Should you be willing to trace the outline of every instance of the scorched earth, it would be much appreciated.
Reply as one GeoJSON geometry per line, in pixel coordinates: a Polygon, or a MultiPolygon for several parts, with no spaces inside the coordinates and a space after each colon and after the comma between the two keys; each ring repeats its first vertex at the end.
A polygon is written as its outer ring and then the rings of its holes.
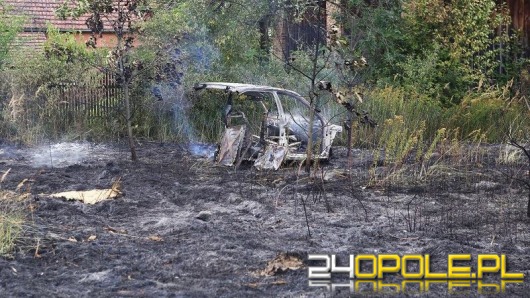
{"type": "MultiPolygon", "coordinates": [[[[484,253],[507,254],[509,271],[528,274],[530,269],[530,223],[526,215],[526,191],[509,177],[514,168],[498,164],[500,146],[486,147],[479,160],[460,162],[459,166],[442,167],[419,180],[409,167],[398,177],[387,177],[388,167],[373,160],[373,152],[366,150],[354,150],[351,158],[347,158],[345,148],[334,148],[335,158],[310,175],[297,165],[288,165],[277,171],[257,171],[245,163],[236,169],[214,165],[207,147],[201,147],[199,157],[183,145],[144,142],[138,147],[140,162],[129,162],[127,148],[117,144],[62,143],[30,148],[3,145],[0,151],[0,166],[4,172],[11,169],[0,187],[14,191],[24,179],[29,179],[18,189],[30,193],[27,230],[12,256],[0,259],[0,296],[85,297],[134,296],[221,297],[284,296],[330,296],[324,287],[309,287],[307,278],[308,254],[319,253],[336,254],[346,261],[348,254],[430,254],[435,271],[446,271],[447,254],[469,253],[475,257],[484,253]],[[114,184],[122,194],[116,198],[92,204],[50,197],[53,193],[111,188],[114,184]]],[[[508,284],[503,296],[523,296],[530,288],[527,278],[524,283],[508,284]]],[[[447,285],[431,287],[426,296],[445,296],[449,294],[447,285]]],[[[475,283],[469,287],[454,289],[462,295],[480,296],[475,283]]],[[[411,293],[374,293],[366,289],[361,295],[405,296],[411,293]]],[[[352,294],[348,288],[339,288],[335,294],[346,296],[352,294]]],[[[397,275],[388,277],[390,283],[400,279],[397,275]]],[[[491,282],[500,282],[498,275],[491,282]]]]}

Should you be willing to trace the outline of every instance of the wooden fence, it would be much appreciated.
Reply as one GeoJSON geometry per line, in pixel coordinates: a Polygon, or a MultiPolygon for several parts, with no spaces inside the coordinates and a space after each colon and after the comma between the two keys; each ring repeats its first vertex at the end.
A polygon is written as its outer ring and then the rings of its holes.
{"type": "Polygon", "coordinates": [[[81,123],[91,123],[103,120],[108,120],[119,116],[123,97],[121,88],[117,84],[113,75],[107,74],[102,77],[101,75],[92,77],[89,82],[84,84],[73,82],[64,83],[43,87],[48,89],[43,92],[38,92],[38,96],[33,100],[29,100],[25,102],[25,122],[30,126],[41,124],[53,124],[54,128],[60,130],[66,130],[69,126],[81,123]]]}

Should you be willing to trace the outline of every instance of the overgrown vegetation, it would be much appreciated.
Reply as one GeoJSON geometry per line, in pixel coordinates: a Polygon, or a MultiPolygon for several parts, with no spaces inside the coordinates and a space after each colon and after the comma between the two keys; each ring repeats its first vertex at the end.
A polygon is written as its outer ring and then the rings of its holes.
{"type": "MultiPolygon", "coordinates": [[[[69,18],[90,18],[91,37],[88,49],[74,37],[75,33],[64,33],[50,27],[44,51],[29,55],[7,55],[9,46],[4,47],[2,77],[2,116],[0,130],[4,138],[33,143],[42,138],[59,138],[67,134],[75,138],[99,140],[117,140],[127,135],[132,149],[138,138],[213,142],[218,139],[222,126],[221,121],[210,121],[219,115],[219,102],[214,99],[197,102],[190,92],[194,83],[202,81],[229,81],[278,86],[298,91],[326,113],[335,123],[347,122],[347,131],[352,133],[349,140],[344,132],[342,143],[373,149],[387,149],[394,163],[399,164],[414,155],[416,160],[425,159],[426,150],[434,144],[437,150],[441,130],[452,140],[465,143],[480,135],[480,143],[501,143],[512,125],[529,128],[527,54],[518,32],[512,29],[508,6],[491,1],[458,0],[449,2],[440,0],[330,1],[289,0],[273,1],[250,0],[230,1],[121,1],[119,7],[106,0],[75,1],[80,9],[63,6],[57,14],[69,18]],[[100,92],[105,101],[71,111],[72,97],[68,94],[75,89],[80,93],[100,92]],[[109,30],[119,41],[116,47],[94,47],[103,30],[109,30]],[[316,90],[320,80],[331,82],[333,97],[320,98],[316,90]],[[367,113],[380,126],[372,127],[361,124],[367,113]],[[109,82],[101,84],[106,73],[112,76],[109,82]],[[113,16],[122,15],[120,22],[110,22],[113,16]],[[345,103],[357,113],[346,113],[345,103]]],[[[3,44],[11,44],[20,22],[2,18],[2,26],[7,26],[1,38],[3,44]]]]}
{"type": "MultiPolygon", "coordinates": [[[[519,97],[526,95],[527,76],[521,75],[526,64],[524,52],[515,32],[509,30],[510,19],[506,7],[490,1],[459,0],[448,3],[441,1],[379,1],[375,4],[362,1],[328,1],[316,5],[307,1],[278,1],[272,4],[256,0],[243,0],[239,3],[200,1],[189,2],[145,1],[123,1],[124,12],[132,12],[130,17],[124,16],[123,26],[130,25],[132,32],[115,32],[114,28],[102,28],[96,24],[108,25],[112,13],[119,14],[119,10],[105,1],[85,1],[84,10],[70,10],[65,6],[58,13],[66,17],[82,18],[82,13],[89,11],[107,13],[94,20],[92,46],[103,29],[112,31],[123,39],[120,49],[87,50],[69,34],[50,27],[44,57],[38,53],[30,60],[12,55],[8,62],[10,67],[1,74],[9,79],[9,85],[4,87],[4,114],[21,121],[21,101],[34,102],[39,98],[48,106],[51,113],[64,108],[65,94],[52,94],[53,87],[70,84],[98,87],[98,69],[113,73],[109,58],[115,53],[127,51],[128,74],[139,73],[122,86],[118,74],[116,85],[130,88],[131,101],[136,106],[126,116],[126,106],[120,103],[125,98],[116,98],[116,110],[96,125],[87,125],[86,119],[79,117],[74,125],[61,125],[52,122],[62,118],[48,114],[44,122],[27,126],[4,124],[3,135],[27,141],[36,141],[34,137],[19,137],[28,132],[39,130],[35,135],[56,137],[72,127],[80,129],[74,135],[111,139],[120,137],[122,128],[130,120],[126,133],[133,129],[137,137],[171,139],[171,134],[184,131],[182,121],[171,122],[168,116],[185,105],[185,110],[196,108],[188,101],[186,92],[197,81],[240,81],[291,88],[311,97],[311,82],[302,80],[312,60],[306,54],[318,53],[320,76],[314,78],[332,82],[335,90],[348,100],[354,101],[363,94],[361,109],[369,112],[378,124],[401,114],[407,126],[416,127],[425,121],[421,137],[429,142],[440,128],[459,129],[462,137],[480,128],[489,142],[500,142],[511,119],[527,120],[524,109],[519,108],[519,97]],[[286,32],[290,45],[289,53],[278,52],[281,26],[292,28],[305,28],[313,34],[313,38],[305,38],[302,32],[286,32]],[[336,24],[332,29],[316,17],[318,7],[327,8],[336,24]],[[343,66],[359,62],[361,58],[368,62],[363,70],[343,66]],[[171,104],[156,104],[156,98],[161,99],[171,104]],[[440,10],[431,10],[436,5],[440,10]]],[[[381,130],[359,126],[354,144],[371,147],[381,144],[381,130]]],[[[209,136],[203,141],[212,141],[217,135],[199,131],[209,125],[200,120],[185,124],[199,130],[197,136],[209,136]]],[[[332,102],[325,102],[323,107],[339,114],[334,120],[340,121],[346,114],[332,102]]],[[[13,21],[3,39],[8,44],[21,24],[13,21]]],[[[209,108],[213,114],[217,109],[215,103],[210,107],[202,106],[199,112],[209,108]]]]}

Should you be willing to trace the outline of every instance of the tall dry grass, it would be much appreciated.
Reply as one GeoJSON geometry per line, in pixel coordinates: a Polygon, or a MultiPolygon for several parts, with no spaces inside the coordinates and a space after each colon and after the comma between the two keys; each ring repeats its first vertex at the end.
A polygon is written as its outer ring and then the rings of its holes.
{"type": "Polygon", "coordinates": [[[28,214],[27,206],[28,194],[20,194],[20,193],[7,190],[0,190],[0,256],[5,257],[11,256],[14,252],[16,247],[20,242],[29,223],[27,218],[28,214]]]}

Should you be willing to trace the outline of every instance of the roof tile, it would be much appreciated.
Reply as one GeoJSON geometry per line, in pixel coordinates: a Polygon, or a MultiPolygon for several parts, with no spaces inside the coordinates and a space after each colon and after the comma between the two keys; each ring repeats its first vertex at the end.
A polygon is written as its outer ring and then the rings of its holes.
{"type": "MultiPolygon", "coordinates": [[[[3,0],[4,4],[9,8],[11,14],[24,16],[28,18],[25,25],[26,32],[28,28],[35,29],[40,29],[45,30],[48,23],[61,30],[87,31],[88,29],[85,23],[86,19],[86,16],[82,16],[77,19],[71,19],[63,20],[58,17],[55,12],[62,4],[64,0],[3,0]]],[[[103,24],[106,31],[110,31],[111,25],[107,22],[103,24]]]]}

